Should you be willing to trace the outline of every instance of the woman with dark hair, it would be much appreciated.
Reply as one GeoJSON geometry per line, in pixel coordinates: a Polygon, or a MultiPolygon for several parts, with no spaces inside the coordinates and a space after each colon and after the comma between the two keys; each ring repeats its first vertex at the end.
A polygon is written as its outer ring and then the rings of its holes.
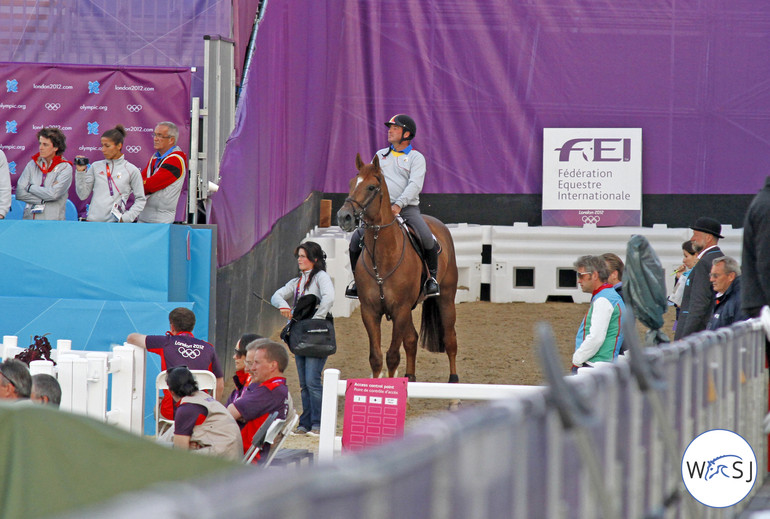
{"type": "Polygon", "coordinates": [[[94,222],[134,222],[144,208],[146,201],[141,174],[138,168],[126,160],[122,150],[126,132],[122,124],[103,133],[101,137],[102,152],[105,159],[91,164],[76,164],[77,175],[75,179],[77,195],[82,200],[86,200],[93,193],[88,211],[87,220],[94,222]],[[133,205],[127,209],[127,202],[132,192],[134,196],[133,205]]]}
{"type": "Polygon", "coordinates": [[[208,394],[199,390],[195,378],[187,367],[179,366],[167,371],[166,377],[168,388],[177,407],[174,416],[174,447],[223,457],[235,460],[239,459],[243,454],[240,428],[232,416],[223,405],[208,394]]]}
{"type": "Polygon", "coordinates": [[[233,381],[235,388],[231,393],[226,402],[225,407],[229,406],[233,401],[241,396],[245,388],[249,386],[251,377],[245,368],[246,356],[246,346],[250,343],[259,339],[264,339],[261,335],[250,333],[244,333],[235,346],[235,352],[232,358],[235,362],[235,373],[233,377],[233,381]]]}
{"type": "Polygon", "coordinates": [[[677,324],[680,311],[680,307],[688,277],[694,266],[698,261],[698,248],[689,240],[682,243],[683,259],[683,263],[673,271],[676,276],[676,280],[673,292],[669,297],[669,302],[676,307],[676,319],[673,325],[673,330],[676,331],[677,324]]]}
{"type": "Polygon", "coordinates": [[[58,128],[43,128],[37,134],[39,146],[39,151],[25,167],[17,183],[16,190],[16,198],[27,203],[23,214],[23,219],[46,220],[64,220],[69,187],[72,182],[72,164],[62,157],[66,147],[66,137],[58,128]]]}
{"type": "MultiPolygon", "coordinates": [[[[320,300],[312,316],[313,319],[331,318],[330,311],[334,301],[335,293],[331,278],[326,271],[326,256],[321,247],[316,242],[308,241],[298,246],[294,253],[297,259],[300,275],[291,280],[273,294],[270,302],[280,310],[282,316],[290,320],[297,302],[303,295],[313,294],[320,300]],[[293,306],[287,302],[291,297],[293,306]]],[[[321,374],[327,359],[326,357],[308,357],[295,355],[295,359],[301,391],[302,411],[296,433],[317,435],[320,428],[322,385],[321,374]]]]}

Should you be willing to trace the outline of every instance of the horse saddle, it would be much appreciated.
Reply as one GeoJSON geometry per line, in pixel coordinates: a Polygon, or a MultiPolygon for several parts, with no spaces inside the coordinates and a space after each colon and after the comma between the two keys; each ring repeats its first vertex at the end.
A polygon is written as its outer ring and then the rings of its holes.
{"type": "MultiPolygon", "coordinates": [[[[422,282],[424,282],[427,277],[427,266],[424,254],[424,247],[420,236],[411,225],[399,215],[397,218],[399,225],[406,229],[409,240],[412,246],[423,264],[422,282]]],[[[435,243],[439,244],[439,250],[437,254],[441,255],[442,247],[436,236],[432,235],[435,243]]]]}

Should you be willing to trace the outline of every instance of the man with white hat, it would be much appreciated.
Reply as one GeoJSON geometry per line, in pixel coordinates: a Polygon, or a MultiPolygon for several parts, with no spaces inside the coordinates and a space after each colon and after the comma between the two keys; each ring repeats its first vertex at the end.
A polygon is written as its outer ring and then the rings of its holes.
{"type": "Polygon", "coordinates": [[[694,231],[691,240],[696,250],[701,247],[697,262],[688,277],[684,291],[679,318],[675,335],[675,341],[705,329],[713,312],[714,291],[709,277],[713,260],[724,255],[718,246],[718,240],[724,238],[721,234],[721,225],[717,220],[707,217],[700,217],[690,228],[694,231]]]}

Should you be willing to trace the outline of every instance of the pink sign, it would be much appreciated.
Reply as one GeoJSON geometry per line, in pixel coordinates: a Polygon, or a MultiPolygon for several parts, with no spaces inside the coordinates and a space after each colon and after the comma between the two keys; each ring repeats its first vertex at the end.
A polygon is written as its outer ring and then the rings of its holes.
{"type": "Polygon", "coordinates": [[[342,446],[344,451],[355,451],[382,444],[394,439],[400,438],[403,434],[405,420],[407,397],[407,378],[376,378],[374,379],[348,379],[346,390],[342,446]]]}
{"type": "MultiPolygon", "coordinates": [[[[180,132],[177,142],[185,153],[189,153],[190,93],[190,68],[105,67],[78,65],[62,65],[31,63],[0,63],[0,146],[8,160],[14,187],[25,166],[39,150],[35,134],[44,127],[58,127],[67,137],[64,157],[71,161],[77,155],[84,155],[94,162],[104,158],[101,152],[101,134],[120,123],[126,128],[127,133],[123,149],[126,159],[142,170],[154,152],[152,136],[156,122],[171,121],[178,125],[180,132]]],[[[82,213],[85,205],[76,195],[74,180],[70,192],[70,198],[82,213]]]]}

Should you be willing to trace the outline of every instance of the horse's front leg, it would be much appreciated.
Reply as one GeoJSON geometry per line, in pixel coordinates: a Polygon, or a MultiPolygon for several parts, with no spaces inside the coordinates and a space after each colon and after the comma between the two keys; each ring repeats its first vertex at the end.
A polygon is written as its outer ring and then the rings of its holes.
{"type": "Polygon", "coordinates": [[[362,320],[368,335],[370,348],[369,361],[372,372],[372,378],[378,378],[382,370],[383,362],[383,358],[381,348],[381,323],[382,315],[367,309],[362,304],[361,309],[362,320]]]}
{"type": "Polygon", "coordinates": [[[402,306],[393,317],[393,333],[391,343],[387,355],[387,364],[390,377],[394,377],[400,361],[400,347],[403,342],[407,360],[405,376],[412,382],[416,380],[415,371],[417,344],[418,335],[413,324],[411,311],[409,306],[402,306]]]}

